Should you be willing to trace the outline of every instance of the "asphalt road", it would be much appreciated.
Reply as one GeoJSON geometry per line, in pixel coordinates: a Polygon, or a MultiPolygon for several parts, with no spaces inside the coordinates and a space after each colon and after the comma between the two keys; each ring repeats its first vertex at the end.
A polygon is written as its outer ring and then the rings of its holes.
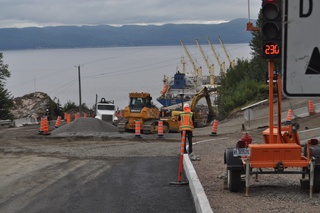
{"type": "MultiPolygon", "coordinates": [[[[109,142],[65,142],[29,137],[36,132],[34,127],[25,127],[17,129],[0,129],[0,213],[21,212],[25,213],[46,212],[111,212],[115,213],[138,212],[185,212],[192,213],[196,212],[191,192],[188,185],[173,186],[169,183],[178,181],[179,155],[154,156],[110,157],[101,155],[84,157],[83,153],[91,151],[83,148],[90,144],[91,149],[110,149],[115,146],[130,143],[125,141],[109,142]],[[60,151],[49,151],[45,149],[54,146],[60,151]],[[71,150],[67,152],[61,152],[70,144],[71,150]],[[81,155],[73,155],[73,150],[77,150],[81,155]],[[97,147],[91,147],[92,143],[97,144],[97,147]]],[[[133,147],[148,144],[134,143],[133,147]]],[[[188,181],[183,173],[183,182],[188,181]]],[[[179,147],[179,143],[170,145],[179,147]]]]}

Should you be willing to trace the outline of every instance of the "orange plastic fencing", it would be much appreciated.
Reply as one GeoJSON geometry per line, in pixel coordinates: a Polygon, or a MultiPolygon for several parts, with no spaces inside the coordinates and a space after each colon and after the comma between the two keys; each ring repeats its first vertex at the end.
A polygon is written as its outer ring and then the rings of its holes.
{"type": "Polygon", "coordinates": [[[218,125],[218,120],[214,120],[212,128],[212,133],[209,135],[213,136],[217,135],[218,125]]]}
{"type": "Polygon", "coordinates": [[[314,108],[313,101],[311,100],[309,100],[308,104],[309,110],[309,114],[312,115],[315,113],[314,108]]]}
{"type": "Polygon", "coordinates": [[[141,135],[141,132],[140,121],[136,120],[138,121],[135,121],[135,137],[141,137],[140,133],[141,135]]]}

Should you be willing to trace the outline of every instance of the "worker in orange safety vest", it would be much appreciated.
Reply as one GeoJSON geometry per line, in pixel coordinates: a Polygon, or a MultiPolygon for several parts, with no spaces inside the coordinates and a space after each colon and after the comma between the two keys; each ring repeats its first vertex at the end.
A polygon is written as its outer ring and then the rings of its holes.
{"type": "MultiPolygon", "coordinates": [[[[180,121],[179,130],[181,133],[181,137],[182,135],[182,131],[186,130],[186,138],[188,138],[188,151],[186,148],[186,144],[184,146],[184,153],[188,153],[190,155],[192,152],[192,141],[194,125],[194,117],[192,112],[188,103],[185,103],[183,107],[183,112],[180,113],[179,116],[178,120],[180,121]]],[[[186,143],[186,139],[185,142],[186,143]]]]}

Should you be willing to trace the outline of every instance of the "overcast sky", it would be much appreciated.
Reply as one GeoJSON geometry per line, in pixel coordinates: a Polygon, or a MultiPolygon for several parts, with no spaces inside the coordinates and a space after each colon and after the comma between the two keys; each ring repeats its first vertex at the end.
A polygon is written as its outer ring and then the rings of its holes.
{"type": "MultiPolygon", "coordinates": [[[[0,16],[0,28],[14,27],[47,26],[72,25],[113,25],[118,26],[132,24],[141,24],[190,23],[214,23],[224,21],[229,21],[236,18],[248,18],[248,0],[154,0],[0,0],[1,9],[0,16]]],[[[250,19],[256,19],[261,5],[261,0],[250,0],[250,19]]]]}

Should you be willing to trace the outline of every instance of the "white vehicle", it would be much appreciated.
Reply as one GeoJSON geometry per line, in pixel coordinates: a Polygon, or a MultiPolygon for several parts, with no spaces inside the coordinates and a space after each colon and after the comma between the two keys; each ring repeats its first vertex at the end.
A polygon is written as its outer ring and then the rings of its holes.
{"type": "Polygon", "coordinates": [[[95,118],[108,122],[115,124],[117,122],[118,118],[115,116],[116,108],[113,100],[111,101],[106,101],[105,98],[101,98],[100,102],[96,103],[96,114],[95,118]]]}

